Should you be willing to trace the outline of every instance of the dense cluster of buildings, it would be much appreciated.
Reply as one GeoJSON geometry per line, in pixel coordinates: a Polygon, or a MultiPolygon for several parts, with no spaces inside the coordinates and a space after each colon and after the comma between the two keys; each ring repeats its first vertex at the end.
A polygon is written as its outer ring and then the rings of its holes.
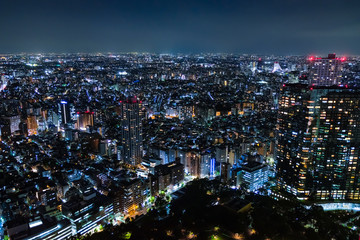
{"type": "Polygon", "coordinates": [[[0,153],[0,237],[8,236],[12,239],[65,239],[71,236],[78,236],[100,230],[104,224],[118,224],[131,217],[145,213],[153,204],[151,198],[177,190],[193,178],[219,178],[223,184],[256,192],[284,190],[302,199],[327,200],[334,199],[359,200],[360,186],[358,161],[359,149],[359,101],[358,86],[359,58],[337,58],[333,53],[326,58],[284,57],[245,55],[167,55],[145,54],[96,55],[76,54],[0,55],[1,90],[0,95],[0,128],[1,132],[0,153]]]}
{"type": "Polygon", "coordinates": [[[328,58],[309,59],[311,63],[311,79],[310,84],[284,84],[281,91],[281,97],[279,103],[278,128],[277,166],[279,182],[287,191],[292,193],[300,199],[329,200],[358,200],[360,191],[359,168],[358,160],[359,154],[359,140],[360,134],[358,126],[360,122],[359,107],[360,100],[359,89],[342,81],[340,70],[345,59],[336,58],[334,54],[329,54],[328,58]]]}

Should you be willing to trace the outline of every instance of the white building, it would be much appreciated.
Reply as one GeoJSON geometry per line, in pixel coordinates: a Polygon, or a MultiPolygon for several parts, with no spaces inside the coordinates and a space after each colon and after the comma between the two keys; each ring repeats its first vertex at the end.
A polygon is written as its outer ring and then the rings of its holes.
{"type": "Polygon", "coordinates": [[[268,166],[257,162],[249,162],[241,167],[241,171],[239,171],[237,181],[237,186],[244,182],[248,185],[247,187],[249,191],[253,192],[265,186],[265,183],[268,182],[269,176],[269,171],[268,166]]]}

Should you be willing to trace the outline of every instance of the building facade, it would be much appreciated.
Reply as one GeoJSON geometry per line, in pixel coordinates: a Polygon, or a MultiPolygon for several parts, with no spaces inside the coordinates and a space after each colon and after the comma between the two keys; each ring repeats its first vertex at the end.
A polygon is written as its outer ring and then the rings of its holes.
{"type": "Polygon", "coordinates": [[[143,155],[142,132],[142,112],[141,108],[142,106],[141,102],[136,97],[132,97],[120,102],[120,111],[122,123],[121,125],[122,129],[122,136],[121,143],[122,147],[121,158],[124,162],[134,165],[140,164],[143,155]]]}
{"type": "Polygon", "coordinates": [[[145,198],[144,193],[145,187],[143,183],[140,179],[134,179],[134,180],[122,182],[120,187],[118,191],[116,192],[114,200],[114,213],[132,214],[138,209],[142,207],[142,204],[145,198]]]}
{"type": "Polygon", "coordinates": [[[345,58],[337,58],[335,54],[328,54],[328,58],[319,58],[311,57],[309,58],[310,62],[310,85],[323,86],[341,85],[342,75],[342,64],[345,58]]]}
{"type": "Polygon", "coordinates": [[[241,170],[238,172],[237,183],[237,187],[238,185],[239,187],[242,182],[246,183],[247,187],[247,190],[253,192],[265,187],[265,183],[268,182],[269,176],[269,171],[268,166],[257,162],[248,162],[248,163],[241,166],[241,170]]]}
{"type": "Polygon", "coordinates": [[[278,179],[280,186],[302,199],[330,200],[332,199],[355,200],[359,199],[360,185],[360,167],[358,159],[360,152],[360,112],[359,108],[360,100],[360,94],[359,90],[337,87],[316,87],[304,85],[290,85],[283,86],[280,101],[278,120],[277,165],[278,179]]]}

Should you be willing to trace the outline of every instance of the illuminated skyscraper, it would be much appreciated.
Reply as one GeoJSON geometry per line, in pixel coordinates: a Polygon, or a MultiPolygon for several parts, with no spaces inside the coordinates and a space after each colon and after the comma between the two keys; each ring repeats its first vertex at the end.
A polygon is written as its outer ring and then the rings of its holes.
{"type": "Polygon", "coordinates": [[[76,123],[76,128],[80,130],[85,131],[86,130],[88,126],[94,126],[94,112],[90,112],[88,109],[87,111],[81,112],[77,112],[76,117],[77,122],[76,123]]]}
{"type": "Polygon", "coordinates": [[[61,119],[63,124],[69,123],[71,121],[70,106],[68,102],[64,100],[63,99],[60,103],[61,119]]]}
{"type": "Polygon", "coordinates": [[[345,61],[345,58],[336,58],[336,54],[328,54],[328,58],[319,58],[311,57],[309,58],[310,64],[310,85],[323,86],[328,86],[337,85],[341,84],[342,76],[342,62],[345,61]]]}
{"type": "Polygon", "coordinates": [[[121,159],[127,163],[134,165],[141,163],[143,153],[142,136],[142,112],[141,108],[142,104],[136,97],[131,97],[123,101],[120,102],[120,108],[122,123],[121,125],[122,129],[122,140],[121,138],[122,150],[121,159]]]}
{"type": "Polygon", "coordinates": [[[293,85],[289,84],[283,86],[279,103],[278,127],[277,166],[279,185],[296,196],[300,199],[312,199],[323,200],[340,199],[344,200],[351,199],[358,200],[360,191],[360,166],[359,162],[360,148],[360,90],[335,87],[310,86],[297,84],[293,85]]]}

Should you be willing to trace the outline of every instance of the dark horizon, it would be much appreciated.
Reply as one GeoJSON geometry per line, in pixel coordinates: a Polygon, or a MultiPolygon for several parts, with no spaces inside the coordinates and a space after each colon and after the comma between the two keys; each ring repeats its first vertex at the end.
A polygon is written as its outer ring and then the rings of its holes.
{"type": "Polygon", "coordinates": [[[94,53],[146,52],[161,53],[227,53],[277,55],[327,55],[330,51],[342,55],[360,55],[358,43],[360,39],[360,16],[357,11],[360,7],[360,2],[354,0],[342,1],[279,0],[271,1],[261,0],[254,2],[250,1],[210,0],[189,1],[139,0],[128,2],[109,0],[105,2],[96,0],[32,1],[19,0],[15,1],[5,0],[0,3],[2,11],[0,15],[1,28],[0,53],[40,52],[69,53],[73,52],[94,53]]]}
{"type": "Polygon", "coordinates": [[[244,55],[263,56],[286,57],[315,57],[326,58],[330,54],[336,54],[337,57],[359,57],[360,54],[352,54],[332,52],[333,53],[327,52],[321,53],[315,54],[317,53],[301,54],[276,54],[268,53],[270,54],[256,53],[251,53],[243,52],[245,53],[235,52],[177,52],[156,52],[142,51],[112,52],[108,51],[80,52],[60,52],[62,51],[54,52],[39,52],[24,51],[20,52],[0,52],[0,56],[13,55],[78,55],[94,55],[98,54],[107,55],[118,55],[137,54],[142,55],[140,54],[161,55],[223,55],[244,55]]]}

